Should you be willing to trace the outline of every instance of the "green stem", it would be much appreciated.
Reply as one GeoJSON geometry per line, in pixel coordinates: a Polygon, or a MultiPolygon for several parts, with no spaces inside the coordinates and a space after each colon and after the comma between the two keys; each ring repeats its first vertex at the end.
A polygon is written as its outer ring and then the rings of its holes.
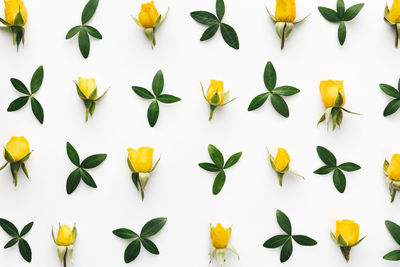
{"type": "Polygon", "coordinates": [[[398,28],[397,24],[394,25],[396,34],[395,45],[396,49],[398,47],[399,33],[399,26],[398,28]]]}
{"type": "Polygon", "coordinates": [[[67,259],[68,247],[65,252],[63,262],[63,266],[66,267],[67,266],[66,261],[67,259]]]}
{"type": "Polygon", "coordinates": [[[284,48],[285,40],[286,36],[285,38],[285,32],[287,25],[286,23],[285,23],[282,34],[281,43],[281,50],[285,49],[284,48]]]}
{"type": "Polygon", "coordinates": [[[210,105],[210,110],[209,121],[211,121],[213,117],[214,112],[216,108],[216,106],[210,105]]]}

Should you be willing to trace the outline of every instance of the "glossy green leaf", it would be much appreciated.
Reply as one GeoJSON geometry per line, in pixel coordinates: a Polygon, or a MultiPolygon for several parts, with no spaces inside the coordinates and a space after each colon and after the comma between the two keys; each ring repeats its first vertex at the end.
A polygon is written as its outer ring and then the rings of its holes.
{"type": "Polygon", "coordinates": [[[162,93],[164,86],[164,78],[162,70],[158,70],[156,74],[153,79],[152,86],[152,90],[155,95],[158,96],[162,93]]]}
{"type": "Polygon", "coordinates": [[[300,92],[300,90],[294,87],[290,86],[281,86],[272,90],[272,93],[277,94],[283,96],[290,96],[296,94],[300,92]]]}
{"type": "Polygon", "coordinates": [[[32,258],[32,252],[30,247],[27,241],[23,239],[20,239],[18,243],[19,250],[21,255],[27,262],[31,262],[32,258]]]}
{"type": "Polygon", "coordinates": [[[336,168],[337,167],[324,166],[314,171],[315,174],[324,175],[329,173],[335,170],[336,168]]]}
{"type": "Polygon", "coordinates": [[[178,102],[181,100],[180,98],[169,94],[162,94],[157,97],[157,100],[163,103],[168,104],[178,102]]]}
{"type": "Polygon", "coordinates": [[[15,245],[19,240],[19,238],[14,238],[12,239],[8,242],[5,244],[4,249],[10,248],[11,247],[15,245]]]}
{"type": "Polygon", "coordinates": [[[273,94],[272,96],[271,94],[271,101],[272,105],[277,112],[286,118],[290,117],[289,116],[289,109],[284,99],[279,95],[277,95],[273,94]]]}
{"type": "Polygon", "coordinates": [[[70,174],[67,179],[66,188],[67,194],[71,194],[77,187],[79,184],[81,179],[81,175],[79,167],[72,172],[70,174]]]}
{"type": "Polygon", "coordinates": [[[199,163],[199,167],[200,167],[205,170],[212,172],[217,172],[221,170],[219,167],[212,163],[199,163]]]}
{"type": "Polygon", "coordinates": [[[81,20],[82,24],[86,24],[93,16],[97,8],[99,1],[100,0],[90,0],[85,6],[82,13],[81,20]]]}
{"type": "Polygon", "coordinates": [[[140,237],[136,234],[136,233],[129,229],[125,228],[121,228],[114,230],[112,233],[117,236],[124,239],[131,239],[140,237]]]}
{"type": "Polygon", "coordinates": [[[342,21],[341,20],[338,30],[338,37],[340,45],[343,45],[345,41],[346,37],[346,27],[344,22],[342,21]]]}
{"type": "Polygon", "coordinates": [[[216,9],[217,17],[218,17],[221,22],[223,18],[225,13],[225,5],[223,0],[217,0],[216,3],[216,9]]]}
{"type": "Polygon", "coordinates": [[[321,146],[317,146],[316,150],[320,158],[324,163],[330,167],[335,167],[337,163],[336,157],[327,149],[321,146]]]}
{"type": "Polygon", "coordinates": [[[100,32],[95,28],[91,26],[87,25],[84,26],[88,34],[97,39],[102,39],[102,36],[100,32]]]}
{"type": "Polygon", "coordinates": [[[167,221],[167,218],[163,217],[158,217],[160,218],[155,218],[147,222],[143,227],[140,234],[141,239],[142,237],[147,238],[152,236],[156,234],[163,228],[167,221]]]}
{"type": "Polygon", "coordinates": [[[148,121],[151,127],[154,127],[158,119],[159,113],[159,106],[157,101],[155,99],[149,106],[147,113],[148,121]]]}
{"type": "Polygon", "coordinates": [[[288,235],[277,235],[268,239],[263,245],[264,247],[269,248],[276,248],[281,246],[291,237],[288,235]]]}
{"type": "Polygon", "coordinates": [[[205,30],[200,39],[200,41],[204,41],[208,40],[214,36],[218,30],[219,28],[219,24],[215,24],[213,25],[212,25],[205,30]]]}
{"type": "Polygon", "coordinates": [[[31,79],[30,85],[31,93],[33,94],[37,92],[40,88],[42,84],[44,76],[44,71],[43,66],[39,66],[34,73],[31,79]]]}
{"type": "Polygon", "coordinates": [[[0,218],[0,226],[6,233],[12,237],[18,237],[19,235],[19,234],[18,230],[14,224],[7,220],[2,218],[0,218]]]}
{"type": "Polygon", "coordinates": [[[351,172],[356,171],[362,168],[358,165],[354,163],[350,162],[346,162],[341,164],[338,167],[342,170],[347,172],[351,172]]]}
{"type": "Polygon", "coordinates": [[[154,99],[155,97],[150,91],[142,87],[134,86],[132,86],[132,90],[139,96],[145,99],[154,99]]]}
{"type": "Polygon", "coordinates": [[[344,18],[345,21],[349,21],[355,18],[364,6],[364,3],[360,3],[352,6],[345,11],[344,18]]]}
{"type": "Polygon", "coordinates": [[[313,246],[317,244],[317,241],[307,236],[303,235],[293,235],[292,238],[299,244],[303,246],[313,246]]]}
{"type": "Polygon", "coordinates": [[[80,171],[80,175],[84,183],[89,186],[93,188],[97,188],[97,186],[94,180],[90,174],[85,170],[81,168],[78,170],[80,171]]]}
{"type": "Polygon", "coordinates": [[[345,5],[343,0],[337,0],[337,14],[340,19],[343,20],[345,11],[345,5]]]}
{"type": "Polygon", "coordinates": [[[262,93],[254,98],[251,102],[248,108],[248,111],[252,111],[256,109],[257,109],[263,105],[268,98],[269,97],[269,93],[262,93]]]}
{"type": "Polygon", "coordinates": [[[340,193],[343,193],[345,190],[346,184],[346,180],[345,176],[341,170],[336,168],[333,174],[333,181],[336,188],[340,193]]]}
{"type": "Polygon", "coordinates": [[[96,155],[92,155],[83,160],[81,164],[81,167],[86,169],[93,168],[97,167],[99,165],[106,159],[107,155],[108,154],[94,154],[96,155]]]}
{"type": "Polygon", "coordinates": [[[233,166],[234,165],[238,162],[242,155],[242,152],[239,152],[234,154],[230,157],[229,157],[225,164],[223,168],[226,169],[233,166]]]}
{"type": "Polygon", "coordinates": [[[399,261],[400,259],[400,250],[394,250],[390,252],[383,256],[383,259],[391,261],[399,261]]]}
{"type": "Polygon", "coordinates": [[[219,22],[218,18],[213,14],[209,12],[205,11],[194,11],[196,12],[191,12],[190,15],[194,20],[202,24],[208,25],[212,25],[220,23],[219,22]]]}
{"type": "Polygon", "coordinates": [[[239,49],[239,40],[237,34],[234,29],[234,28],[227,24],[223,23],[221,23],[220,26],[220,30],[223,38],[226,43],[231,47],[237,50],[239,49]]]}
{"type": "Polygon", "coordinates": [[[141,244],[139,238],[135,239],[127,246],[127,247],[124,254],[124,259],[125,263],[129,263],[136,259],[140,252],[141,246],[141,244]]]}
{"type": "Polygon", "coordinates": [[[268,61],[265,68],[263,77],[264,79],[264,83],[266,87],[269,91],[271,91],[275,88],[277,79],[277,77],[275,69],[273,65],[270,61],[268,61]]]}
{"type": "Polygon", "coordinates": [[[282,230],[289,235],[291,235],[292,230],[291,225],[291,223],[288,217],[282,211],[278,210],[277,209],[276,214],[277,221],[282,230]]]}
{"type": "Polygon", "coordinates": [[[387,84],[380,84],[379,86],[382,91],[386,94],[392,97],[396,98],[400,98],[400,92],[392,86],[387,84]]]}
{"type": "Polygon", "coordinates": [[[25,225],[20,234],[21,237],[27,234],[31,229],[34,223],[35,222],[31,222],[29,223],[26,225],[25,225]]]}
{"type": "Polygon", "coordinates": [[[77,152],[73,146],[68,142],[67,141],[66,148],[68,157],[73,164],[78,167],[80,166],[80,161],[79,156],[77,152]]]}
{"type": "Polygon", "coordinates": [[[145,238],[142,238],[140,239],[143,246],[146,250],[153,254],[158,255],[159,253],[159,251],[156,245],[150,240],[145,238]]]}
{"type": "Polygon", "coordinates": [[[7,109],[8,112],[12,112],[18,110],[24,106],[28,101],[30,97],[28,96],[22,96],[24,97],[20,97],[11,102],[7,109]]]}
{"type": "Polygon", "coordinates": [[[39,101],[32,96],[31,99],[31,108],[33,113],[40,123],[43,124],[44,118],[44,112],[42,107],[39,101]]]}
{"type": "Polygon", "coordinates": [[[289,259],[291,255],[293,250],[292,244],[292,240],[290,237],[285,243],[282,248],[281,250],[280,257],[280,261],[281,263],[285,262],[289,259]]]}
{"type": "Polygon", "coordinates": [[[78,25],[80,26],[76,26],[70,29],[67,33],[66,38],[67,40],[75,36],[80,30],[82,26],[78,25]]]}
{"type": "Polygon", "coordinates": [[[225,183],[226,179],[226,175],[224,171],[223,170],[219,172],[215,178],[213,185],[212,191],[214,195],[217,195],[222,189],[225,183]]]}
{"type": "Polygon", "coordinates": [[[30,93],[26,86],[19,80],[15,78],[11,78],[10,80],[14,88],[18,91],[24,94],[29,95],[30,95],[30,93]]]}
{"type": "Polygon", "coordinates": [[[318,9],[321,15],[327,20],[331,22],[339,22],[340,20],[340,19],[336,11],[332,9],[320,6],[318,9]]]}
{"type": "Polygon", "coordinates": [[[396,112],[400,107],[400,99],[395,99],[391,101],[390,101],[384,110],[383,115],[385,117],[390,115],[396,112]]]}
{"type": "Polygon", "coordinates": [[[396,242],[400,245],[400,226],[392,221],[386,220],[385,223],[386,226],[391,235],[396,242]]]}
{"type": "Polygon", "coordinates": [[[90,43],[89,36],[85,28],[81,28],[80,33],[79,31],[78,41],[80,50],[83,57],[86,58],[89,56],[90,48],[90,43]]]}
{"type": "Polygon", "coordinates": [[[215,147],[214,145],[210,144],[208,146],[208,152],[212,160],[218,167],[222,169],[224,165],[224,158],[220,150],[215,147]]]}

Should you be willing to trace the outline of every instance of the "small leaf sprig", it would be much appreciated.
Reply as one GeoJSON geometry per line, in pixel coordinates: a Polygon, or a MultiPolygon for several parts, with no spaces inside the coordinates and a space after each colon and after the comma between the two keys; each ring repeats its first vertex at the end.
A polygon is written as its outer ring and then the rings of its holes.
{"type": "Polygon", "coordinates": [[[265,67],[264,74],[264,83],[268,91],[257,96],[252,100],[248,108],[248,111],[252,111],[262,106],[270,95],[271,97],[271,101],[272,105],[277,112],[284,117],[287,118],[289,117],[289,109],[285,101],[282,96],[289,96],[294,95],[300,92],[300,90],[292,86],[282,86],[276,87],[277,77],[275,69],[272,63],[268,61],[265,67]]]}
{"type": "Polygon", "coordinates": [[[387,95],[393,97],[394,99],[388,103],[388,104],[385,108],[383,114],[384,117],[388,116],[396,112],[400,107],[400,80],[399,78],[397,89],[392,86],[387,84],[383,84],[383,83],[379,85],[380,89],[387,95]]]}
{"type": "Polygon", "coordinates": [[[152,89],[153,93],[146,89],[142,87],[136,86],[132,86],[132,90],[139,96],[145,99],[153,100],[149,106],[147,112],[147,116],[150,127],[154,127],[158,119],[159,115],[159,106],[158,101],[165,104],[170,104],[175,103],[180,101],[181,99],[175,96],[168,94],[162,94],[164,87],[164,78],[162,70],[158,70],[153,79],[152,85],[152,89]]]}
{"type": "Polygon", "coordinates": [[[386,3],[385,12],[384,18],[386,22],[394,28],[396,34],[395,37],[395,46],[397,49],[400,35],[400,20],[399,16],[400,12],[399,13],[400,5],[400,1],[396,0],[394,0],[390,10],[387,4],[386,3]]]}
{"type": "Polygon", "coordinates": [[[113,234],[123,239],[127,239],[131,240],[125,251],[124,255],[124,259],[125,263],[129,263],[136,259],[140,252],[142,246],[149,252],[155,255],[159,255],[159,251],[157,247],[149,238],[153,236],[159,232],[163,228],[167,221],[167,218],[163,217],[158,217],[160,218],[155,218],[147,222],[143,227],[139,235],[133,231],[129,229],[125,228],[120,228],[113,231],[113,234]]]}
{"type": "Polygon", "coordinates": [[[270,164],[273,170],[277,173],[279,179],[279,183],[281,187],[283,184],[283,178],[285,174],[289,172],[290,173],[296,176],[300,177],[304,179],[304,177],[289,167],[290,159],[289,155],[286,150],[286,149],[282,148],[278,148],[278,151],[276,157],[274,158],[267,148],[268,156],[270,164]]]}
{"type": "Polygon", "coordinates": [[[200,24],[207,25],[208,27],[203,34],[200,39],[200,41],[204,41],[208,40],[214,36],[219,28],[223,38],[226,43],[231,47],[237,50],[239,49],[239,40],[236,32],[233,27],[227,24],[222,22],[225,12],[225,5],[223,0],[216,0],[216,12],[217,16],[207,11],[195,11],[190,13],[191,17],[200,24]]]}
{"type": "Polygon", "coordinates": [[[20,97],[11,102],[7,109],[8,112],[16,111],[20,109],[30,100],[32,112],[40,123],[43,124],[44,118],[44,112],[42,107],[40,103],[33,95],[38,92],[43,82],[44,74],[43,66],[39,66],[34,73],[31,79],[30,86],[30,92],[27,88],[24,83],[19,80],[20,79],[12,78],[10,80],[14,88],[21,93],[25,95],[25,96],[20,97]]]}
{"type": "Polygon", "coordinates": [[[287,261],[291,256],[293,249],[292,239],[300,245],[305,246],[313,246],[317,245],[317,241],[307,236],[303,235],[292,235],[292,230],[291,223],[289,219],[286,214],[279,210],[277,210],[276,213],[277,222],[281,228],[286,234],[277,235],[270,238],[262,245],[266,248],[277,248],[282,246],[280,257],[280,262],[282,263],[287,261]]]}
{"type": "MultiPolygon", "coordinates": [[[[400,226],[392,221],[386,220],[385,223],[386,227],[388,230],[390,234],[396,242],[396,243],[400,245],[400,226]]],[[[388,253],[383,256],[383,259],[390,261],[399,261],[400,259],[400,250],[398,249],[399,250],[394,250],[388,253]]]]}
{"type": "Polygon", "coordinates": [[[231,167],[237,163],[242,156],[242,152],[236,153],[229,157],[227,161],[225,162],[221,151],[217,149],[214,145],[210,144],[208,146],[208,152],[213,163],[203,162],[205,163],[199,163],[199,167],[205,170],[212,172],[216,172],[218,173],[215,178],[213,185],[212,191],[214,195],[217,195],[222,189],[225,183],[226,177],[225,170],[231,167]]]}
{"type": "Polygon", "coordinates": [[[88,169],[95,168],[101,164],[106,158],[108,154],[95,154],[87,157],[81,162],[78,154],[74,147],[67,141],[66,148],[68,157],[73,164],[77,167],[68,177],[66,184],[66,190],[68,194],[71,194],[77,187],[82,179],[84,183],[93,188],[98,188],[94,180],[90,174],[85,170],[88,169]]]}
{"type": "Polygon", "coordinates": [[[5,1],[5,7],[4,11],[5,15],[5,19],[0,18],[0,22],[6,26],[0,27],[1,29],[12,32],[13,36],[13,44],[17,46],[17,52],[21,41],[24,45],[24,37],[25,31],[24,26],[27,21],[27,16],[28,16],[26,7],[23,1],[5,1]]]}
{"type": "Polygon", "coordinates": [[[364,6],[364,3],[361,3],[354,5],[347,9],[345,9],[345,5],[344,0],[337,0],[337,6],[336,11],[332,9],[325,7],[319,6],[318,9],[321,15],[327,20],[334,23],[339,23],[338,34],[338,38],[340,45],[343,45],[345,41],[347,32],[345,23],[354,19],[359,13],[364,6]]]}
{"type": "Polygon", "coordinates": [[[333,181],[336,188],[340,193],[344,193],[346,186],[346,178],[343,171],[348,172],[354,172],[362,168],[358,165],[351,162],[347,162],[337,165],[337,160],[333,153],[324,147],[320,146],[317,146],[316,149],[319,157],[326,165],[314,171],[315,174],[322,175],[330,174],[333,170],[333,181]]]}
{"type": "Polygon", "coordinates": [[[90,40],[89,35],[97,39],[102,39],[101,33],[95,28],[86,24],[89,22],[89,21],[94,15],[98,5],[99,0],[90,0],[85,6],[82,13],[81,18],[82,25],[75,26],[69,30],[66,36],[66,40],[70,39],[79,33],[78,40],[80,51],[83,57],[86,58],[89,56],[90,48],[90,40]]]}
{"type": "Polygon", "coordinates": [[[31,222],[25,225],[20,233],[15,225],[6,219],[0,218],[0,226],[6,233],[12,237],[12,238],[9,242],[8,241],[4,247],[5,249],[10,248],[16,244],[18,243],[18,247],[21,255],[25,261],[30,262],[31,262],[32,258],[32,253],[31,248],[27,241],[23,238],[31,229],[34,223],[35,222],[31,222]]]}

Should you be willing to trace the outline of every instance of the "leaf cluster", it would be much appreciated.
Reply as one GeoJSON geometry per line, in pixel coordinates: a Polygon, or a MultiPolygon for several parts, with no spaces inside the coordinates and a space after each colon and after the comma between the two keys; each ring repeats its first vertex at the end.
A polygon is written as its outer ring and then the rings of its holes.
{"type": "MultiPolygon", "coordinates": [[[[396,243],[400,245],[400,226],[392,221],[387,220],[386,219],[385,224],[389,232],[393,238],[396,242],[396,243]]],[[[391,261],[399,261],[400,259],[400,250],[394,250],[388,253],[383,256],[383,259],[391,261]]]]}
{"type": "Polygon", "coordinates": [[[32,252],[30,246],[27,241],[23,238],[31,229],[34,223],[35,222],[31,222],[24,226],[21,232],[20,233],[14,224],[7,220],[2,218],[0,218],[0,226],[6,233],[12,237],[12,238],[9,242],[8,241],[4,247],[6,249],[11,247],[18,243],[18,247],[21,255],[27,262],[31,262],[32,258],[32,252]]]}
{"type": "Polygon", "coordinates": [[[399,78],[397,89],[390,85],[386,84],[381,84],[379,85],[381,90],[387,95],[393,97],[394,99],[388,103],[388,104],[385,108],[383,114],[384,117],[388,116],[396,112],[400,107],[400,80],[399,78]]]}

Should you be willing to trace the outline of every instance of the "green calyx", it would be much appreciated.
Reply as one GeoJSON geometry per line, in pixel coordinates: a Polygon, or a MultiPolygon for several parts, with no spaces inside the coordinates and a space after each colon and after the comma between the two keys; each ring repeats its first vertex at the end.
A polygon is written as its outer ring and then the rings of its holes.
{"type": "Polygon", "coordinates": [[[90,114],[91,118],[92,117],[94,113],[96,106],[96,102],[103,98],[110,88],[110,87],[106,89],[102,95],[98,97],[98,91],[96,87],[93,91],[92,91],[88,97],[85,96],[80,88],[78,84],[78,82],[74,81],[74,82],[76,86],[77,92],[79,96],[83,101],[85,106],[86,113],[85,114],[85,122],[87,122],[90,114]]]}
{"type": "Polygon", "coordinates": [[[13,35],[13,42],[14,46],[16,43],[17,47],[17,51],[18,51],[20,43],[24,44],[24,37],[25,31],[24,27],[23,27],[25,23],[23,19],[20,11],[19,11],[16,16],[14,20],[14,24],[11,24],[5,21],[4,19],[0,18],[0,22],[6,26],[0,27],[0,28],[9,31],[11,31],[13,35]]]}
{"type": "Polygon", "coordinates": [[[3,165],[0,168],[0,170],[4,169],[9,163],[10,165],[10,167],[11,173],[13,177],[13,183],[15,187],[17,186],[18,182],[18,175],[19,169],[22,169],[26,177],[29,179],[29,176],[25,163],[29,158],[32,151],[28,154],[22,159],[18,161],[14,161],[14,160],[11,155],[7,150],[8,149],[4,149],[4,156],[7,162],[3,165]]]}

